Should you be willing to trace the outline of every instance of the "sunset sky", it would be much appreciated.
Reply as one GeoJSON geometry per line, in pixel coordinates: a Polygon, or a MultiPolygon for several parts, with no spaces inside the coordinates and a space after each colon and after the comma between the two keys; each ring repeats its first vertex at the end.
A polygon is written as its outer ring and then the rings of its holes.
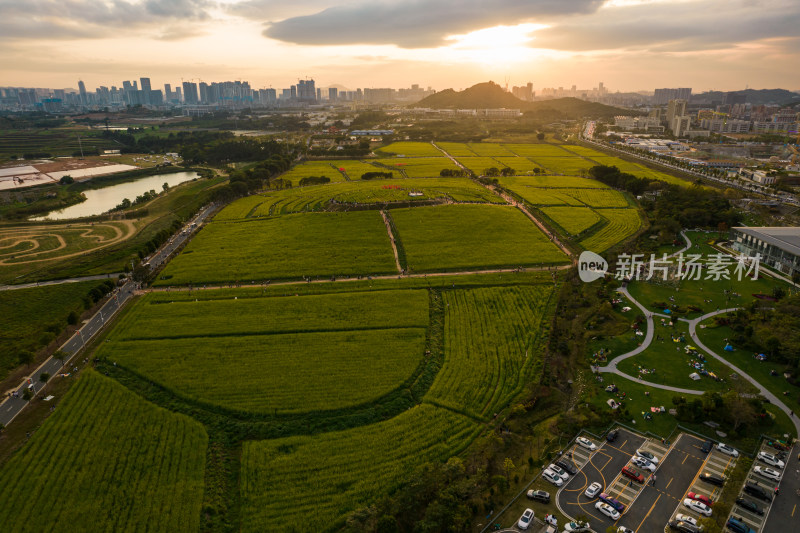
{"type": "Polygon", "coordinates": [[[692,87],[695,93],[710,89],[777,88],[800,90],[800,1],[794,0],[279,0],[0,0],[0,86],[74,88],[82,78],[90,91],[99,85],[121,85],[122,80],[151,77],[153,89],[191,79],[204,81],[247,80],[253,88],[287,87],[303,77],[315,78],[318,88],[336,84],[352,89],[359,87],[407,87],[414,83],[439,89],[467,87],[488,80],[519,86],[531,81],[535,88],[578,85],[590,89],[602,80],[611,91],[651,90],[655,87],[692,87]]]}

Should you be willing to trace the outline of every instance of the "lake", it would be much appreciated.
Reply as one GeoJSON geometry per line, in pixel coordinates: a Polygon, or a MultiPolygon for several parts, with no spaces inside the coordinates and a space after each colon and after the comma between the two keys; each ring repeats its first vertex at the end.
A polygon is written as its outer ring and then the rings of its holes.
{"type": "Polygon", "coordinates": [[[61,220],[100,215],[112,209],[121,203],[123,199],[127,198],[133,202],[136,197],[148,191],[153,190],[160,193],[163,189],[163,184],[168,183],[170,187],[200,177],[196,172],[178,172],[180,173],[162,174],[138,179],[134,181],[125,182],[98,189],[87,190],[83,193],[86,197],[86,201],[63,209],[51,212],[43,216],[30,219],[35,221],[52,220],[61,220]]]}

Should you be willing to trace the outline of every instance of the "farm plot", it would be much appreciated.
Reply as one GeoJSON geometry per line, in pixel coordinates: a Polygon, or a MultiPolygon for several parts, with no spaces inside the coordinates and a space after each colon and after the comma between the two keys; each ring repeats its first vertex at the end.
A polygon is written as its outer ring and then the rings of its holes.
{"type": "Polygon", "coordinates": [[[554,206],[550,207],[542,207],[541,210],[544,214],[570,235],[577,235],[595,225],[603,219],[595,212],[591,209],[584,207],[569,207],[554,206]]]}
{"type": "Polygon", "coordinates": [[[401,485],[419,464],[434,461],[444,461],[460,452],[472,442],[480,428],[473,420],[455,413],[429,405],[420,405],[384,422],[353,429],[312,436],[302,436],[263,441],[246,441],[243,446],[241,479],[242,511],[241,528],[243,532],[258,532],[270,530],[299,531],[308,529],[309,516],[324,529],[340,529],[348,513],[367,505],[401,485]]]}
{"type": "MultiPolygon", "coordinates": [[[[337,160],[328,162],[341,172],[344,172],[351,181],[360,180],[362,175],[369,172],[385,172],[385,169],[377,167],[368,162],[353,160],[337,160]]],[[[398,172],[396,177],[401,177],[398,172]]]]}
{"type": "Polygon", "coordinates": [[[520,391],[537,357],[536,338],[539,333],[552,291],[548,285],[503,287],[450,291],[444,293],[445,310],[445,361],[431,388],[425,397],[425,401],[482,418],[488,418],[501,409],[520,391]]]}
{"type": "Polygon", "coordinates": [[[331,182],[337,182],[346,181],[343,173],[338,170],[339,167],[332,166],[331,162],[325,161],[306,161],[297,165],[285,173],[281,175],[281,178],[289,181],[295,186],[299,185],[302,179],[312,177],[318,177],[323,176],[329,178],[331,182]]]}
{"type": "Polygon", "coordinates": [[[637,209],[633,208],[625,209],[603,209],[600,214],[608,221],[608,224],[579,242],[585,249],[599,253],[604,251],[616,244],[623,241],[637,232],[642,227],[642,221],[637,209]]]}
{"type": "Polygon", "coordinates": [[[519,186],[524,186],[544,188],[562,188],[566,189],[589,188],[605,189],[609,187],[598,181],[586,178],[567,176],[526,176],[524,177],[504,177],[498,178],[500,185],[504,187],[519,186]]]}
{"type": "Polygon", "coordinates": [[[458,270],[560,264],[567,261],[566,256],[518,209],[508,206],[462,205],[447,205],[393,210],[392,215],[406,254],[409,270],[417,272],[428,272],[442,270],[458,270]]]}
{"type": "Polygon", "coordinates": [[[537,157],[533,160],[552,173],[567,175],[580,175],[596,165],[595,163],[578,157],[537,157]]]}
{"type": "Polygon", "coordinates": [[[527,157],[537,160],[541,157],[545,158],[560,157],[575,157],[574,155],[558,146],[549,144],[505,144],[503,146],[518,156],[527,157]]]}
{"type": "Polygon", "coordinates": [[[204,485],[204,472],[208,437],[201,424],[148,403],[115,382],[88,370],[73,387],[58,408],[23,448],[8,461],[0,472],[0,521],[5,531],[30,531],[71,532],[81,529],[97,531],[199,531],[204,485]]]}
{"type": "Polygon", "coordinates": [[[393,154],[408,157],[439,157],[443,156],[442,152],[429,143],[425,142],[396,142],[376,150],[379,152],[393,154]]]}
{"type": "Polygon", "coordinates": [[[524,157],[496,157],[495,160],[507,167],[514,169],[516,174],[527,174],[531,173],[538,168],[542,171],[541,167],[529,159],[524,157]]]}
{"type": "Polygon", "coordinates": [[[409,178],[415,178],[438,177],[442,169],[455,170],[460,170],[449,158],[445,157],[441,153],[437,151],[440,157],[399,158],[387,159],[378,159],[373,161],[382,165],[387,169],[401,171],[409,178]]]}
{"type": "Polygon", "coordinates": [[[594,159],[596,157],[603,157],[607,155],[591,148],[579,145],[564,145],[563,148],[569,151],[579,155],[590,159],[594,159]]]}
{"type": "Polygon", "coordinates": [[[494,168],[501,169],[506,167],[496,159],[491,157],[460,157],[456,159],[463,165],[477,175],[484,175],[486,170],[490,168],[494,168]]]}
{"type": "Polygon", "coordinates": [[[497,156],[506,157],[510,157],[515,155],[502,145],[495,143],[469,143],[468,145],[469,149],[479,156],[488,157],[493,157],[497,156]]]}
{"type": "Polygon", "coordinates": [[[565,192],[582,202],[590,207],[601,208],[612,208],[629,207],[630,203],[627,199],[621,192],[609,189],[576,189],[565,192]]]}
{"type": "Polygon", "coordinates": [[[445,142],[436,142],[437,146],[445,151],[451,156],[458,158],[459,157],[473,157],[478,155],[470,149],[468,145],[463,143],[445,142]]]}
{"type": "Polygon", "coordinates": [[[583,206],[582,202],[565,192],[559,190],[516,185],[513,185],[504,187],[519,196],[526,202],[532,205],[543,206],[549,205],[558,206],[568,205],[569,206],[583,206]]]}
{"type": "Polygon", "coordinates": [[[207,225],[189,244],[184,251],[169,263],[157,284],[205,284],[223,282],[286,279],[296,279],[302,276],[325,276],[386,274],[395,272],[396,267],[387,232],[380,214],[374,211],[343,213],[314,213],[228,223],[214,222],[207,225]]]}
{"type": "Polygon", "coordinates": [[[261,413],[288,413],[335,409],[365,403],[397,389],[413,374],[423,357],[425,333],[428,323],[428,292],[423,290],[390,290],[289,297],[230,297],[216,300],[167,302],[151,295],[137,303],[98,351],[98,355],[127,367],[189,399],[241,411],[261,413]]]}

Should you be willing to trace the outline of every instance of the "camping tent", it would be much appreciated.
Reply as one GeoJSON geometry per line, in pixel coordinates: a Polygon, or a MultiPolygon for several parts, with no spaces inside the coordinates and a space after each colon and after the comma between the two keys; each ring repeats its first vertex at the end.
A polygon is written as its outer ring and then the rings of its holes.
{"type": "Polygon", "coordinates": [[[690,378],[694,380],[700,380],[701,378],[699,374],[695,372],[689,375],[690,378]]]}

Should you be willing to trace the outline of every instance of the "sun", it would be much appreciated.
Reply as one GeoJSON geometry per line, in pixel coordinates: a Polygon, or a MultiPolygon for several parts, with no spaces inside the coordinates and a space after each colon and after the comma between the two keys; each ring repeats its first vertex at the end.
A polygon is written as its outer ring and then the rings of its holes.
{"type": "Polygon", "coordinates": [[[445,37],[445,41],[453,41],[446,49],[455,56],[463,60],[491,65],[517,63],[531,60],[536,54],[536,50],[528,45],[534,39],[531,35],[534,31],[549,27],[547,25],[530,23],[511,26],[502,25],[486,28],[463,34],[452,35],[445,37]]]}

